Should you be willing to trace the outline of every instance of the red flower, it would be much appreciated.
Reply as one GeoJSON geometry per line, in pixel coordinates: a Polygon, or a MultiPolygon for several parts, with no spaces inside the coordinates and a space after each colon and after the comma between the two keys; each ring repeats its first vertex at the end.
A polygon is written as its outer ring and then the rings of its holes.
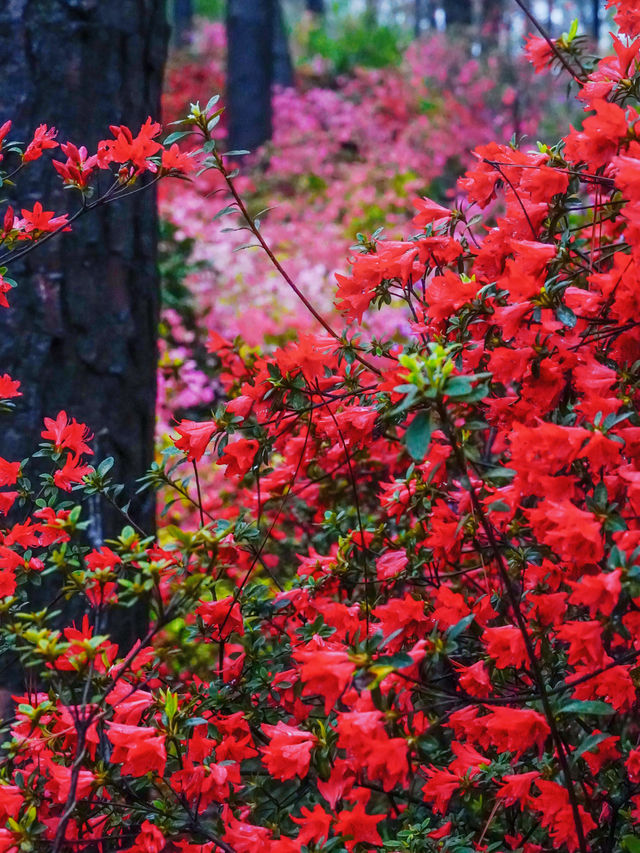
{"type": "Polygon", "coordinates": [[[186,153],[181,152],[177,143],[173,143],[168,150],[163,148],[161,163],[163,169],[185,173],[191,171],[194,167],[193,159],[186,153]]]}
{"type": "Polygon", "coordinates": [[[316,694],[324,697],[325,712],[328,714],[350,681],[356,667],[350,659],[346,650],[340,645],[330,645],[317,636],[306,647],[298,649],[294,652],[294,658],[300,665],[300,676],[304,685],[303,690],[303,695],[311,695],[316,694]]]}
{"type": "Polygon", "coordinates": [[[128,849],[127,853],[162,853],[166,848],[167,842],[163,834],[158,827],[146,820],[142,824],[141,829],[134,842],[133,846],[128,849]]]}
{"type": "Polygon", "coordinates": [[[519,668],[526,666],[529,660],[523,636],[519,628],[511,625],[495,627],[484,628],[483,639],[487,647],[487,652],[494,660],[497,668],[502,669],[512,666],[519,668]]]}
{"type": "Polygon", "coordinates": [[[67,454],[65,463],[62,469],[56,470],[54,474],[54,482],[56,486],[68,492],[72,490],[73,484],[82,483],[85,476],[92,472],[92,467],[82,464],[79,457],[67,454]]]}
{"type": "Polygon", "coordinates": [[[332,821],[332,816],[325,811],[321,805],[317,804],[311,809],[302,806],[300,818],[292,815],[290,819],[301,827],[297,840],[300,845],[308,845],[311,840],[317,843],[328,840],[329,832],[332,821]]]}
{"type": "Polygon", "coordinates": [[[121,557],[106,546],[101,546],[98,550],[94,550],[85,556],[85,561],[90,571],[95,571],[109,569],[113,570],[116,566],[122,562],[121,557]]]}
{"type": "MultiPolygon", "coordinates": [[[[48,762],[46,767],[49,777],[45,787],[50,797],[57,803],[65,803],[69,795],[71,784],[72,768],[48,762]]],[[[77,800],[81,800],[89,795],[95,783],[95,777],[91,771],[80,768],[74,788],[74,795],[77,800]]]]}
{"type": "Polygon", "coordinates": [[[67,159],[65,163],[56,160],[52,161],[55,169],[62,177],[66,186],[73,186],[83,189],[87,187],[89,179],[97,163],[97,155],[88,156],[87,148],[83,146],[79,148],[69,142],[61,146],[62,152],[67,155],[67,159]]]}
{"type": "Polygon", "coordinates": [[[535,37],[530,33],[525,45],[525,53],[537,73],[541,72],[546,67],[550,64],[553,59],[554,55],[553,51],[545,38],[535,37]]]}
{"type": "Polygon", "coordinates": [[[423,228],[429,224],[436,222],[440,222],[446,219],[450,219],[452,214],[450,210],[427,198],[416,198],[411,202],[418,212],[411,221],[417,228],[423,228]]]}
{"type": "Polygon", "coordinates": [[[526,708],[495,707],[490,709],[490,715],[477,721],[484,726],[490,742],[499,750],[506,750],[520,755],[535,745],[541,751],[550,732],[548,724],[544,716],[536,711],[526,708]]]}
{"type": "MultiPolygon", "coordinates": [[[[21,210],[23,218],[15,226],[25,234],[33,234],[36,236],[40,233],[52,232],[67,224],[68,220],[68,215],[55,216],[54,211],[44,211],[41,202],[35,202],[32,212],[26,209],[21,210]]],[[[71,230],[67,228],[63,230],[71,230]]]]}
{"type": "Polygon", "coordinates": [[[429,803],[433,803],[434,812],[444,815],[446,813],[451,797],[460,789],[461,777],[445,769],[439,769],[433,766],[424,770],[425,775],[428,780],[422,789],[425,801],[429,803]]]}
{"type": "Polygon", "coordinates": [[[606,9],[614,8],[617,10],[614,19],[621,32],[632,37],[640,35],[640,10],[638,7],[637,0],[607,0],[606,9]]]}
{"type": "Polygon", "coordinates": [[[627,760],[624,762],[629,776],[630,781],[634,784],[638,784],[640,781],[640,748],[635,748],[630,751],[627,760]]]}
{"type": "Polygon", "coordinates": [[[164,772],[166,757],[164,735],[158,734],[155,728],[128,725],[112,722],[107,722],[107,736],[113,745],[114,749],[111,758],[112,762],[122,764],[121,772],[135,777],[142,777],[148,772],[154,772],[160,775],[164,772]]]}
{"type": "Polygon", "coordinates": [[[18,491],[7,491],[5,492],[0,492],[0,514],[5,515],[9,512],[15,501],[18,496],[18,491]]]}
{"type": "Polygon", "coordinates": [[[350,852],[358,843],[377,845],[382,845],[382,840],[377,830],[378,823],[385,819],[385,814],[371,815],[366,813],[364,803],[358,801],[352,810],[343,810],[338,812],[334,826],[335,832],[341,834],[345,840],[345,846],[350,852]]]}
{"type": "Polygon", "coordinates": [[[222,456],[220,458],[220,464],[226,464],[225,475],[229,477],[243,477],[253,465],[256,453],[259,447],[259,442],[255,439],[240,439],[227,445],[222,456]]]}
{"type": "Polygon", "coordinates": [[[187,453],[187,457],[188,461],[199,461],[202,457],[211,438],[218,427],[215,421],[209,421],[197,422],[189,420],[182,420],[175,428],[176,432],[180,435],[180,438],[174,441],[175,446],[187,453]]]}
{"type": "Polygon", "coordinates": [[[0,377],[0,399],[9,399],[23,395],[18,389],[20,385],[20,380],[14,380],[6,373],[0,377]]]}
{"type": "Polygon", "coordinates": [[[611,614],[618,601],[621,591],[621,585],[620,578],[622,573],[619,568],[611,572],[594,575],[584,575],[579,582],[568,582],[574,591],[569,598],[569,603],[585,605],[589,608],[589,616],[594,617],[598,612],[607,617],[611,614]]]}
{"type": "Polygon", "coordinates": [[[202,602],[196,609],[196,614],[200,616],[205,626],[209,628],[217,628],[213,639],[220,640],[226,640],[232,632],[242,636],[244,632],[244,626],[239,604],[232,595],[227,597],[216,601],[202,602]]]}
{"type": "Polygon", "coordinates": [[[113,162],[121,164],[131,163],[139,173],[151,167],[147,159],[157,153],[163,146],[153,138],[159,135],[162,129],[161,125],[153,122],[149,116],[146,121],[141,127],[138,135],[134,137],[130,129],[124,125],[109,127],[115,139],[101,141],[98,146],[97,161],[100,168],[108,168],[109,164],[113,162]]]}
{"type": "Polygon", "coordinates": [[[21,462],[9,462],[1,457],[0,458],[0,486],[12,485],[16,482],[21,470],[21,462]]]}
{"type": "Polygon", "coordinates": [[[45,428],[41,433],[42,438],[53,442],[56,452],[60,452],[63,448],[67,448],[77,456],[81,454],[93,454],[93,450],[85,443],[93,437],[86,425],[76,422],[75,418],[69,420],[66,412],[61,411],[55,420],[45,417],[44,422],[45,428]]]}
{"type": "Polygon", "coordinates": [[[469,666],[465,666],[457,661],[451,661],[454,668],[458,673],[459,685],[470,695],[476,697],[486,697],[490,695],[491,691],[491,684],[488,670],[484,661],[479,661],[469,666]]]}
{"type": "Polygon", "coordinates": [[[58,143],[54,141],[57,135],[57,131],[54,127],[48,128],[46,124],[41,124],[36,130],[33,138],[25,150],[22,159],[25,163],[38,159],[42,154],[45,149],[51,149],[57,147],[58,143]]]}
{"type": "Polygon", "coordinates": [[[498,797],[505,800],[505,805],[508,806],[518,802],[522,809],[528,803],[531,786],[534,781],[540,778],[540,774],[537,770],[519,774],[505,775],[502,779],[503,784],[497,793],[498,797]]]}
{"type": "Polygon", "coordinates": [[[263,762],[272,776],[283,781],[297,777],[304,778],[307,774],[309,768],[311,751],[317,740],[316,736],[309,732],[287,725],[280,721],[276,726],[263,724],[261,729],[270,739],[269,745],[260,749],[263,755],[263,762]]]}

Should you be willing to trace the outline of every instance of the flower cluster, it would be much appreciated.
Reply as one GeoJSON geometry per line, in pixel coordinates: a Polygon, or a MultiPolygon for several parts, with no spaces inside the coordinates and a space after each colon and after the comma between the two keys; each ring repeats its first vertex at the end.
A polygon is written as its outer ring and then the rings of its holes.
{"type": "MultiPolygon", "coordinates": [[[[410,226],[410,198],[415,195],[434,194],[443,202],[454,190],[455,180],[471,162],[470,148],[498,138],[506,141],[514,135],[537,139],[543,115],[546,126],[552,126],[563,100],[555,88],[535,79],[523,58],[508,61],[493,53],[482,59],[470,58],[468,47],[438,33],[408,47],[401,67],[359,71],[326,84],[300,69],[298,87],[276,91],[273,101],[274,138],[244,166],[237,185],[268,231],[271,244],[305,292],[326,315],[333,311],[331,282],[358,233],[369,234],[382,225],[395,236],[410,226]]],[[[192,241],[187,283],[191,298],[188,304],[199,325],[232,339],[239,333],[252,346],[280,337],[283,328],[307,331],[310,320],[293,293],[283,293],[277,273],[259,252],[238,250],[248,242],[246,232],[228,230],[229,220],[221,214],[229,204],[215,171],[187,185],[166,183],[161,190],[161,214],[171,225],[173,237],[166,245],[173,259],[188,241],[192,241]]],[[[200,335],[194,336],[190,317],[176,315],[172,304],[164,337],[160,376],[160,432],[164,434],[176,410],[190,417],[211,404],[209,370],[200,335]]],[[[224,29],[208,23],[197,32],[190,52],[179,54],[170,65],[163,109],[172,120],[180,117],[186,108],[185,93],[206,103],[211,91],[224,91],[224,29]]],[[[388,311],[366,317],[367,325],[375,332],[408,331],[403,312],[388,311]]],[[[226,131],[224,114],[214,133],[222,144],[226,131]]]]}

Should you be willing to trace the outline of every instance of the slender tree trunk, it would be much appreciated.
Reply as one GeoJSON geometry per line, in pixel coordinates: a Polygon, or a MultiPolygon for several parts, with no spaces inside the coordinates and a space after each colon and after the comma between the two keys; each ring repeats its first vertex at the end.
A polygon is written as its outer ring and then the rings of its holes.
{"type": "Polygon", "coordinates": [[[414,0],[414,35],[416,38],[420,35],[424,18],[424,0],[414,0]]]}
{"type": "Polygon", "coordinates": [[[447,27],[468,26],[472,25],[472,4],[471,0],[444,0],[443,5],[446,17],[446,23],[447,27]]]}
{"type": "MultiPolygon", "coordinates": [[[[0,312],[0,368],[21,381],[24,396],[18,400],[16,413],[4,418],[0,435],[0,456],[18,461],[37,449],[44,416],[54,416],[61,410],[91,426],[95,459],[114,456],[113,477],[135,491],[135,480],[144,474],[153,459],[159,295],[156,250],[158,224],[154,191],[145,191],[128,200],[99,209],[74,223],[72,232],[56,237],[10,268],[20,287],[11,293],[11,309],[0,312]]],[[[149,114],[158,119],[167,30],[163,0],[13,0],[0,4],[0,116],[14,120],[13,138],[27,141],[41,122],[58,127],[60,141],[68,140],[94,151],[99,139],[110,137],[109,124],[124,123],[136,131],[149,114]]],[[[57,212],[73,207],[72,193],[65,191],[47,156],[22,172],[12,201],[29,210],[38,199],[57,212]]],[[[91,525],[88,534],[93,546],[114,535],[124,526],[122,516],[98,499],[90,507],[91,525]]],[[[131,514],[143,528],[153,533],[155,508],[152,496],[132,499],[131,514]]],[[[140,625],[119,615],[118,640],[127,646],[134,638],[140,625]]]]}
{"type": "Polygon", "coordinates": [[[315,14],[324,15],[325,9],[324,0],[306,0],[307,10],[315,14]]]}
{"type": "Polygon", "coordinates": [[[287,33],[283,14],[280,2],[276,2],[274,11],[275,17],[273,28],[273,83],[285,87],[292,87],[294,84],[294,76],[293,67],[289,50],[287,33]]]}
{"type": "Polygon", "coordinates": [[[186,44],[193,22],[193,0],[173,0],[173,42],[178,46],[186,44]]]}
{"type": "Polygon", "coordinates": [[[600,39],[600,0],[592,0],[592,16],[591,14],[592,22],[592,35],[595,43],[598,44],[600,39]]]}
{"type": "Polygon", "coordinates": [[[482,7],[482,18],[481,31],[484,39],[488,45],[493,46],[498,44],[502,27],[504,11],[504,0],[483,0],[482,7]]]}
{"type": "Polygon", "coordinates": [[[227,34],[228,50],[227,101],[229,113],[229,139],[231,148],[253,151],[272,136],[271,86],[273,81],[273,35],[276,17],[276,0],[227,0],[227,34]]]}

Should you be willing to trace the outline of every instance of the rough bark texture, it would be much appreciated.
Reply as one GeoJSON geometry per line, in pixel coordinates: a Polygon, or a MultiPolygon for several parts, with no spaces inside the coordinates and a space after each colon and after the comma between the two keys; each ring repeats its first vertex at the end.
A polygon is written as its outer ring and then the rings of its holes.
{"type": "Polygon", "coordinates": [[[276,0],[229,0],[227,7],[227,39],[228,47],[227,102],[229,114],[229,141],[232,149],[254,150],[271,137],[272,131],[271,88],[274,70],[273,52],[276,0]]]}
{"type": "MultiPolygon", "coordinates": [[[[159,290],[156,259],[157,227],[156,200],[151,190],[93,212],[74,223],[72,232],[56,237],[10,268],[20,287],[10,294],[11,309],[0,311],[0,368],[21,381],[24,396],[18,400],[16,413],[4,418],[0,435],[0,456],[20,460],[37,449],[43,418],[62,410],[88,424],[94,433],[95,459],[115,457],[114,478],[133,487],[152,461],[155,408],[159,290]]],[[[59,140],[69,140],[95,150],[98,139],[110,136],[108,125],[122,123],[136,129],[149,114],[158,119],[167,30],[163,0],[3,0],[0,7],[0,118],[14,120],[13,138],[27,142],[42,121],[59,129],[59,140]]],[[[17,206],[31,208],[38,199],[57,212],[74,209],[79,200],[63,189],[47,155],[23,172],[16,191],[17,206]]],[[[92,521],[90,536],[94,545],[119,531],[124,523],[120,515],[98,501],[91,507],[92,521]]],[[[154,504],[148,496],[132,504],[131,514],[144,529],[154,530],[154,504]]]]}

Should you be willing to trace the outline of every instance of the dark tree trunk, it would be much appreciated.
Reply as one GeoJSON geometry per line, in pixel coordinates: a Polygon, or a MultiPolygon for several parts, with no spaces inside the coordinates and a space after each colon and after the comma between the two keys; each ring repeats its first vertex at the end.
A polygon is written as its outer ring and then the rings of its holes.
{"type": "Polygon", "coordinates": [[[284,18],[282,11],[281,4],[277,2],[274,9],[275,18],[273,29],[273,83],[285,87],[292,87],[294,84],[294,75],[284,18]]]}
{"type": "Polygon", "coordinates": [[[193,0],[174,0],[173,5],[173,43],[179,46],[187,43],[193,22],[193,0]]]}
{"type": "Polygon", "coordinates": [[[504,11],[504,0],[483,0],[482,7],[482,24],[481,29],[484,40],[490,45],[494,45],[498,43],[502,26],[504,11]]]}
{"type": "Polygon", "coordinates": [[[444,0],[443,5],[446,17],[446,23],[447,27],[469,26],[472,24],[472,0],[444,0]]]}
{"type": "Polygon", "coordinates": [[[592,0],[592,12],[591,16],[592,20],[592,33],[596,46],[599,42],[600,36],[600,6],[601,0],[592,0]]]}
{"type": "MultiPolygon", "coordinates": [[[[126,483],[131,493],[153,459],[159,293],[156,258],[157,226],[156,199],[152,190],[90,213],[73,224],[73,231],[50,240],[10,268],[20,287],[11,293],[11,309],[0,311],[0,368],[21,381],[24,396],[18,400],[17,411],[2,421],[0,456],[19,461],[37,449],[43,418],[63,410],[91,427],[96,460],[114,456],[113,481],[126,483]]],[[[98,139],[110,137],[109,124],[124,123],[136,131],[149,114],[158,119],[167,30],[163,0],[15,0],[0,4],[0,117],[14,119],[13,138],[28,141],[38,123],[57,126],[60,138],[95,150],[98,139]]],[[[65,191],[47,156],[22,172],[14,195],[19,207],[30,207],[41,198],[47,208],[60,212],[73,207],[71,191],[65,191]]],[[[98,500],[91,507],[90,539],[95,546],[123,527],[121,515],[98,500]]],[[[146,531],[154,530],[154,502],[149,495],[132,501],[130,514],[146,531]]],[[[124,645],[134,638],[140,625],[124,626],[122,617],[117,637],[124,645]]]]}
{"type": "Polygon", "coordinates": [[[273,79],[273,36],[276,17],[276,0],[227,0],[227,35],[228,49],[227,100],[229,115],[229,140],[231,148],[253,151],[272,136],[271,88],[273,79]]]}
{"type": "Polygon", "coordinates": [[[325,13],[324,0],[306,0],[307,10],[313,13],[321,15],[325,13]]]}

